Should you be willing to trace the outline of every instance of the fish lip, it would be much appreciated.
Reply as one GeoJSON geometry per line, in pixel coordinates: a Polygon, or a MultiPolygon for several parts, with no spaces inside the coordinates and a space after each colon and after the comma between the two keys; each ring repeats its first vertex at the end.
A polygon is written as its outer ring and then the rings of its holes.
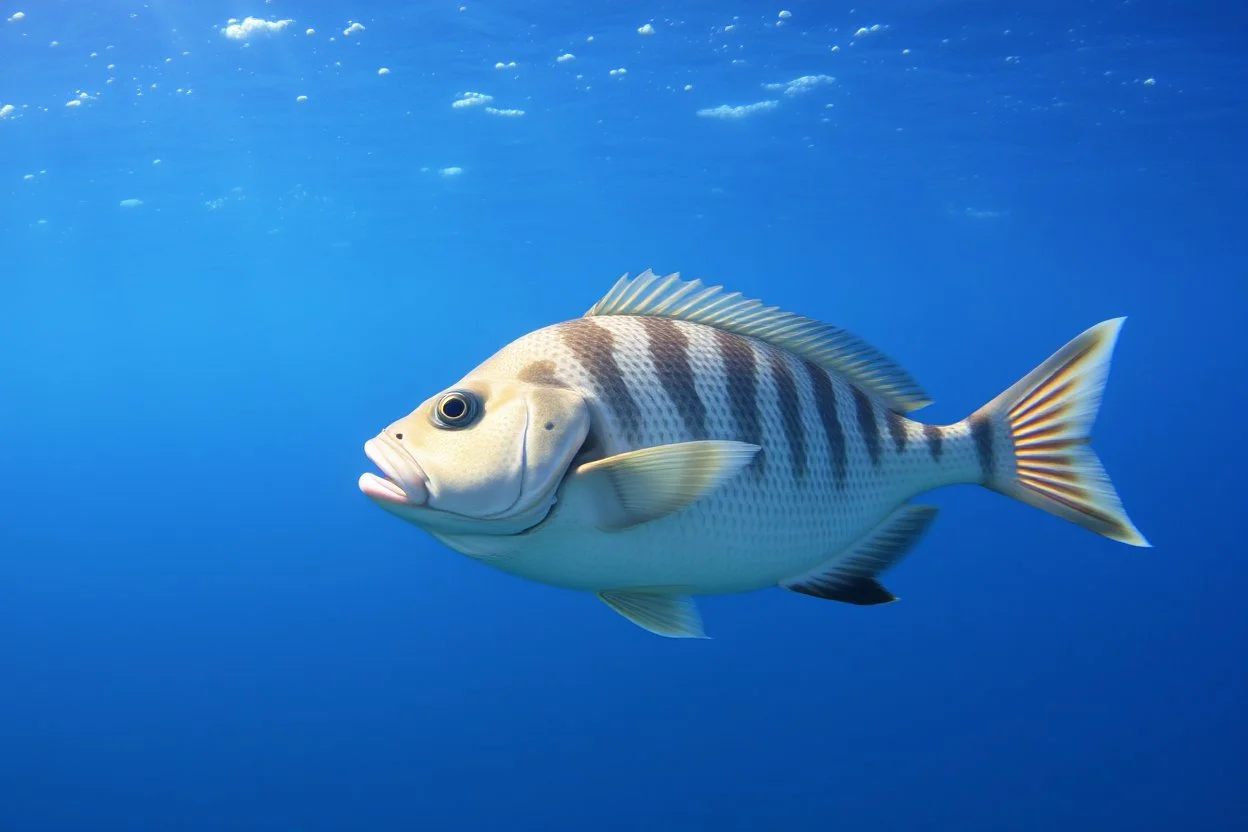
{"type": "Polygon", "coordinates": [[[406,493],[398,486],[387,478],[381,477],[371,472],[366,472],[359,477],[358,486],[365,495],[377,502],[381,503],[399,505],[409,505],[406,493]]]}
{"type": "Polygon", "coordinates": [[[360,476],[358,486],[364,494],[381,503],[408,506],[425,506],[429,501],[429,479],[412,455],[384,433],[364,443],[365,456],[381,471],[383,477],[369,471],[360,476]]]}

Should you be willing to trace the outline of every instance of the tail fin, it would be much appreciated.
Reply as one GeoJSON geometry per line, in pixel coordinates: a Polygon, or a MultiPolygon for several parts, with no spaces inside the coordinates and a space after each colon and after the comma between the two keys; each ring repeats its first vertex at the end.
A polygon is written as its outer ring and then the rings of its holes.
{"type": "Polygon", "coordinates": [[[986,483],[989,487],[1104,536],[1135,546],[1150,545],[1129,519],[1104,468],[1089,444],[1089,433],[1098,410],[1113,351],[1124,317],[1096,324],[1063,346],[1053,356],[967,419],[978,444],[991,456],[984,443],[1013,448],[1013,462],[1001,459],[986,483]]]}

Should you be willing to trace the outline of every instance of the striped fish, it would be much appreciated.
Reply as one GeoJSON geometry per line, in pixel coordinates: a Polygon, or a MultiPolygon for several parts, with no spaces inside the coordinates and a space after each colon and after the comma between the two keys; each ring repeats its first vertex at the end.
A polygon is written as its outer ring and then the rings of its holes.
{"type": "Polygon", "coordinates": [[[930,401],[916,383],[889,358],[844,330],[712,287],[648,271],[619,281],[585,316],[523,335],[364,445],[381,474],[364,473],[359,487],[373,501],[462,553],[529,580],[595,593],[611,608],[650,632],[673,637],[702,637],[703,627],[692,596],[741,592],[775,586],[821,598],[867,606],[896,600],[879,578],[914,548],[938,512],[911,499],[936,487],[960,483],[984,485],[1119,542],[1146,547],[1088,442],[1122,318],[1087,329],[1002,394],[961,421],[946,425],[924,424],[909,415],[930,401]]]}

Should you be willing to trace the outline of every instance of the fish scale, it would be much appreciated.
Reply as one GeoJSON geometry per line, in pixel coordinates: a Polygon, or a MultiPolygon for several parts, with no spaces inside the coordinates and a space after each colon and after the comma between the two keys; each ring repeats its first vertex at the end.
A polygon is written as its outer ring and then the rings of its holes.
{"type": "MultiPolygon", "coordinates": [[[[534,553],[503,539],[491,562],[502,568],[580,590],[626,585],[632,573],[643,569],[653,584],[696,588],[701,593],[730,593],[772,584],[826,561],[873,524],[876,518],[935,480],[978,476],[974,451],[957,432],[945,431],[949,452],[940,464],[924,448],[922,425],[900,417],[916,440],[899,453],[886,442],[885,407],[874,397],[834,373],[824,373],[835,391],[835,418],[845,439],[847,477],[843,486],[836,481],[833,449],[826,437],[807,367],[799,358],[755,339],[688,322],[671,322],[688,345],[683,357],[672,348],[656,350],[660,362],[688,362],[707,418],[707,438],[753,442],[754,434],[737,413],[753,410],[758,421],[761,471],[746,472],[680,513],[654,521],[629,532],[600,540],[590,531],[562,557],[533,541],[534,553]],[[732,406],[724,344],[733,339],[732,349],[752,352],[754,401],[732,406]],[[791,427],[796,427],[806,450],[806,476],[798,477],[791,427]],[[776,382],[775,366],[782,366],[797,398],[786,402],[776,382]]],[[[539,330],[516,341],[474,372],[486,375],[506,373],[540,360],[554,360],[556,379],[589,393],[590,408],[599,413],[603,456],[701,438],[689,431],[668,379],[680,373],[657,361],[650,330],[639,316],[576,319],[539,330]],[[581,346],[592,338],[611,345],[611,361],[581,346]],[[590,327],[608,333],[609,339],[585,334],[590,327]]],[[[559,513],[555,511],[550,531],[559,532],[559,513]]]]}
{"type": "Polygon", "coordinates": [[[1088,439],[1123,318],[1090,327],[986,405],[954,424],[932,425],[910,417],[930,399],[898,364],[846,330],[777,309],[717,287],[648,272],[621,279],[585,316],[522,335],[364,446],[385,476],[364,474],[359,487],[383,508],[425,529],[452,548],[524,578],[596,594],[610,607],[649,632],[681,638],[703,635],[693,596],[778,587],[826,599],[868,606],[895,600],[879,579],[913,549],[938,512],[911,499],[944,484],[977,484],[1010,496],[1109,538],[1137,546],[1149,545],[1127,516],[1088,439]]]}

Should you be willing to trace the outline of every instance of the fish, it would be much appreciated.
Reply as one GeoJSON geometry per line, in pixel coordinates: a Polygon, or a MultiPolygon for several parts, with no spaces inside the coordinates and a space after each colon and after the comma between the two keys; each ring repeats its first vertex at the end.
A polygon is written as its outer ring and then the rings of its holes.
{"type": "Polygon", "coordinates": [[[1107,320],[1084,331],[991,401],[954,424],[930,424],[911,417],[932,400],[897,362],[849,331],[675,273],[662,276],[648,269],[633,277],[626,274],[585,315],[538,329],[508,343],[461,378],[365,442],[364,452],[380,473],[364,472],[357,485],[372,502],[463,555],[527,580],[597,595],[609,608],[648,632],[671,638],[707,638],[695,598],[771,588],[866,607],[898,600],[881,579],[918,545],[939,511],[915,498],[944,485],[971,484],[1004,494],[1104,537],[1137,547],[1151,546],[1129,518],[1089,439],[1124,317],[1107,320]]]}

